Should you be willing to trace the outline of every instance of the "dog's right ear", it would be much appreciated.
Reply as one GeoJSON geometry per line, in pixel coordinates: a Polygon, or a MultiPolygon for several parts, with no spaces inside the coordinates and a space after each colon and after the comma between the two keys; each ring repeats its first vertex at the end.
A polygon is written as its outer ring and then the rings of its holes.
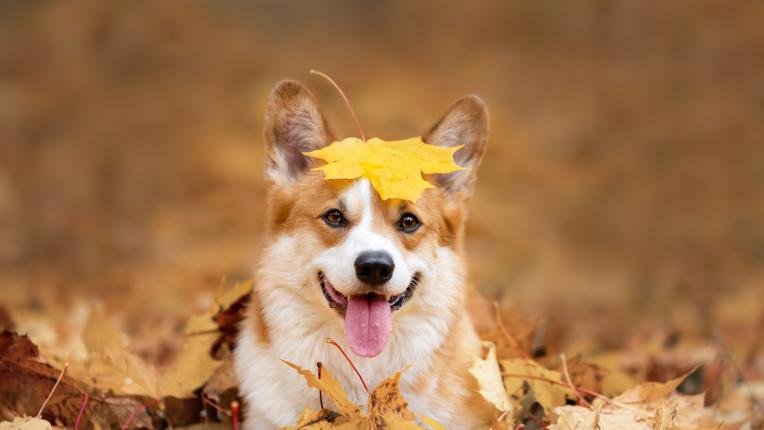
{"type": "Polygon", "coordinates": [[[313,167],[314,160],[302,154],[323,147],[333,140],[333,133],[313,95],[302,85],[295,81],[282,81],[274,89],[269,99],[265,120],[265,134],[267,157],[266,174],[276,185],[289,185],[309,168],[313,167]]]}

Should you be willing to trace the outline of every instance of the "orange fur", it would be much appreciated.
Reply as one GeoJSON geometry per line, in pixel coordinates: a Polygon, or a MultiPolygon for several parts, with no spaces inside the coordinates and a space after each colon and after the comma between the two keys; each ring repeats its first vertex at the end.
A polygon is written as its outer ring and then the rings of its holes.
{"type": "MultiPolygon", "coordinates": [[[[312,95],[296,82],[285,82],[274,91],[266,120],[269,161],[268,171],[274,184],[270,190],[266,246],[256,273],[253,296],[234,357],[248,413],[245,429],[274,427],[291,423],[305,407],[317,407],[317,398],[278,359],[287,359],[309,369],[319,360],[332,369],[354,402],[365,403],[366,399],[352,372],[323,341],[328,335],[347,349],[342,314],[329,306],[316,273],[327,272],[338,292],[347,296],[364,293],[370,288],[336,271],[351,268],[359,245],[346,249],[347,243],[368,240],[372,250],[384,245],[397,256],[396,273],[416,273],[422,277],[405,303],[392,311],[392,332],[384,350],[376,357],[353,359],[371,387],[409,365],[400,386],[413,411],[442,421],[447,428],[464,429],[486,427],[494,417],[493,410],[478,393],[475,379],[467,372],[483,348],[465,309],[470,290],[466,281],[463,244],[466,209],[474,181],[474,172],[484,151],[487,117],[483,104],[475,97],[462,98],[426,136],[428,143],[447,146],[465,144],[455,158],[471,170],[428,178],[440,186],[425,191],[416,203],[397,200],[382,201],[366,181],[325,181],[320,173],[308,170],[312,161],[301,157],[302,152],[329,144],[331,130],[312,95]],[[414,214],[422,223],[415,232],[402,232],[396,224],[405,213],[414,214]],[[322,217],[329,209],[340,209],[348,223],[346,227],[329,226],[322,217]]],[[[403,292],[399,286],[385,284],[382,294],[393,297],[403,292]]]]}

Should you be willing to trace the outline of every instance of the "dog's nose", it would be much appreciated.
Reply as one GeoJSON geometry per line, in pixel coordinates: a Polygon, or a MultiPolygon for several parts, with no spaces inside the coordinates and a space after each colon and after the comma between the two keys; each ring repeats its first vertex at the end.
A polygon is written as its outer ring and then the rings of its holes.
{"type": "Polygon", "coordinates": [[[357,278],[366,284],[375,285],[383,284],[391,279],[395,266],[392,258],[387,252],[381,251],[367,251],[361,253],[354,262],[357,278]]]}

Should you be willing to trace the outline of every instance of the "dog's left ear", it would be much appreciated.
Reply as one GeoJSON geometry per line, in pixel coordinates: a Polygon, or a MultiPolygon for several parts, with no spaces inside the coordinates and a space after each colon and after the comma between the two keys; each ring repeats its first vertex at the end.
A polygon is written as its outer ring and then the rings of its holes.
{"type": "Polygon", "coordinates": [[[449,195],[463,194],[467,196],[471,194],[477,170],[486,147],[488,130],[488,112],[484,102],[478,96],[472,95],[460,99],[451,105],[447,112],[424,136],[424,141],[430,144],[445,147],[465,145],[454,154],[454,161],[466,169],[446,174],[433,175],[435,183],[449,195]]]}

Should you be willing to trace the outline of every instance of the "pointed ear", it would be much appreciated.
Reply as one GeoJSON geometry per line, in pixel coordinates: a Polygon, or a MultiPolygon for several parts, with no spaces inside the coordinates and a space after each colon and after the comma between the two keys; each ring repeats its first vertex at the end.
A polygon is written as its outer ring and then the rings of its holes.
{"type": "Polygon", "coordinates": [[[444,116],[425,134],[424,141],[430,144],[445,147],[465,145],[455,153],[454,158],[456,163],[466,169],[451,173],[433,175],[435,183],[448,194],[452,195],[465,191],[467,196],[471,195],[474,181],[476,177],[476,171],[486,147],[488,130],[488,114],[487,109],[482,99],[477,96],[471,95],[460,99],[453,103],[444,116]]]}
{"type": "Polygon", "coordinates": [[[296,81],[282,81],[275,87],[269,99],[265,121],[265,134],[267,157],[266,174],[277,185],[288,185],[313,166],[313,160],[302,153],[320,148],[333,141],[333,133],[317,102],[309,90],[296,81]]]}

